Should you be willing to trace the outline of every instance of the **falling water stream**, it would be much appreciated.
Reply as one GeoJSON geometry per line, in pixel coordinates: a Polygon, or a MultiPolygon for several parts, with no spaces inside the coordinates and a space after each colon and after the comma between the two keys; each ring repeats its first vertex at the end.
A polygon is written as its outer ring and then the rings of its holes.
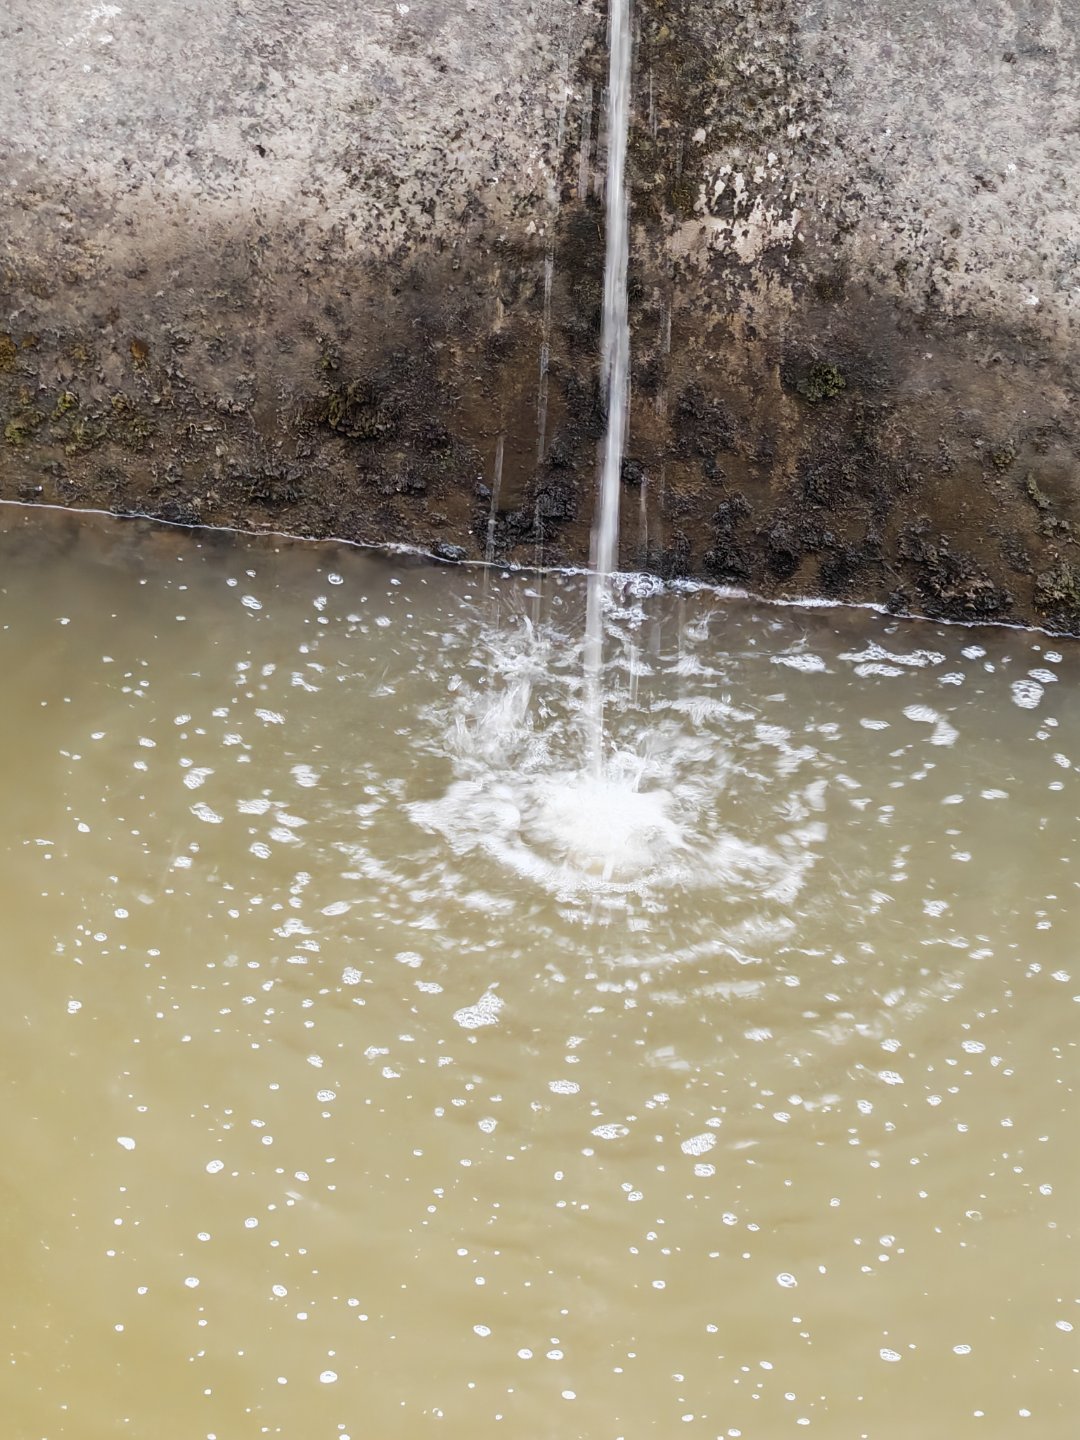
{"type": "Polygon", "coordinates": [[[585,587],[581,577],[500,576],[329,546],[172,532],[143,524],[0,508],[0,606],[4,1003],[0,1010],[4,1440],[403,1440],[493,1437],[895,1440],[1073,1440],[1080,1384],[1080,1147],[1077,797],[1080,780],[1080,649],[1036,634],[942,628],[849,610],[786,610],[623,579],[608,611],[603,678],[611,765],[635,770],[640,809],[630,827],[580,794],[585,587]]]}
{"type": "Polygon", "coordinates": [[[630,0],[612,0],[609,6],[608,51],[607,159],[605,189],[606,223],[604,286],[601,343],[601,379],[606,402],[607,422],[600,453],[597,513],[593,529],[586,626],[585,660],[589,692],[589,759],[594,780],[600,782],[604,771],[604,698],[602,678],[604,635],[604,613],[618,556],[620,482],[628,426],[630,370],[630,336],[627,292],[629,207],[626,180],[626,160],[630,119],[631,63],[630,0]]]}

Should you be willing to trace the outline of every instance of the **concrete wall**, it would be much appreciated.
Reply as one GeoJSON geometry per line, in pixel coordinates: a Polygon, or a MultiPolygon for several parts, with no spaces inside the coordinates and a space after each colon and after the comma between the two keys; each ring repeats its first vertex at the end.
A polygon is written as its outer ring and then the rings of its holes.
{"type": "MultiPolygon", "coordinates": [[[[495,541],[500,558],[584,560],[602,415],[595,367],[602,293],[605,13],[587,4],[518,0],[140,0],[92,6],[60,0],[9,0],[0,22],[0,494],[135,509],[182,521],[255,524],[362,539],[401,539],[482,555],[497,478],[495,541]]],[[[1080,10],[1056,0],[912,0],[637,0],[631,164],[634,383],[623,531],[623,563],[735,582],[771,593],[829,593],[960,618],[1009,617],[1080,629],[1078,409],[1080,10]]]]}

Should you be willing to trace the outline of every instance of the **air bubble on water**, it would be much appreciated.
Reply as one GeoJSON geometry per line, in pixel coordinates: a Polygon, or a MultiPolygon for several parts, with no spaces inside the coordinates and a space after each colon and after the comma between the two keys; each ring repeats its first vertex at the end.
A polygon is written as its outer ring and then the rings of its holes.
{"type": "Polygon", "coordinates": [[[473,1004],[455,1011],[453,1017],[456,1023],[464,1029],[469,1030],[495,1025],[504,1006],[502,999],[492,991],[488,991],[473,1004]]]}
{"type": "Polygon", "coordinates": [[[598,1138],[609,1140],[625,1137],[630,1133],[629,1128],[625,1125],[617,1123],[604,1123],[594,1128],[590,1133],[598,1138]]]}
{"type": "Polygon", "coordinates": [[[711,1150],[717,1144],[717,1137],[714,1133],[707,1131],[683,1141],[680,1147],[683,1153],[692,1156],[699,1156],[711,1150]]]}
{"type": "Polygon", "coordinates": [[[1033,709],[1038,706],[1044,695],[1044,687],[1032,679],[1021,679],[1012,683],[1010,687],[1013,702],[1021,709],[1033,709]]]}
{"type": "Polygon", "coordinates": [[[821,673],[827,670],[826,662],[818,655],[807,653],[786,653],[771,657],[771,663],[781,665],[805,673],[821,673]]]}

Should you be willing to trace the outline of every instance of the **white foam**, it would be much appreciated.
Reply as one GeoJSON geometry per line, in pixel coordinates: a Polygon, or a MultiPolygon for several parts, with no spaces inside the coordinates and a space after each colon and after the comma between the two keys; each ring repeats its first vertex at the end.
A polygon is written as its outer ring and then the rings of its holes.
{"type": "Polygon", "coordinates": [[[1044,687],[1036,681],[1028,679],[1014,681],[1010,687],[1013,701],[1020,709],[1036,709],[1044,696],[1044,687]]]}
{"type": "Polygon", "coordinates": [[[486,991],[475,1004],[461,1008],[455,1012],[453,1018],[463,1029],[476,1029],[496,1024],[504,1005],[503,1001],[493,991],[486,991]]]}
{"type": "Polygon", "coordinates": [[[826,662],[820,656],[804,653],[789,653],[772,657],[771,663],[785,666],[804,673],[821,673],[827,670],[826,662]]]}
{"type": "Polygon", "coordinates": [[[683,1153],[692,1156],[699,1156],[705,1154],[715,1146],[717,1142],[716,1134],[708,1131],[683,1140],[680,1147],[683,1153]]]}

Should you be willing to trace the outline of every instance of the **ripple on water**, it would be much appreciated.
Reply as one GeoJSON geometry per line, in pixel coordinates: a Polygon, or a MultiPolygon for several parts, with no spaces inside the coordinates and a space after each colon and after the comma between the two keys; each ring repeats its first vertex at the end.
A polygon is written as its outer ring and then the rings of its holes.
{"type": "Polygon", "coordinates": [[[1044,653],[1035,637],[949,631],[834,610],[792,614],[638,585],[615,597],[607,673],[607,762],[599,774],[582,769],[578,582],[498,580],[474,596],[468,577],[325,551],[238,546],[81,554],[77,539],[54,555],[4,551],[6,726],[6,986],[0,1031],[11,1092],[0,1125],[7,1162],[5,1288],[21,1319],[6,1360],[5,1411],[13,1435],[123,1428],[157,1437],[265,1433],[381,1436],[531,1434],[557,1401],[580,1434],[782,1435],[797,1427],[903,1440],[932,1424],[955,1440],[1029,1427],[1044,1440],[1072,1440],[1080,1305],[1070,1241],[1076,1193],[1074,785],[1080,740],[1069,649],[1044,653]],[[1013,703],[1015,675],[1041,690],[1034,711],[1013,703]]]}

